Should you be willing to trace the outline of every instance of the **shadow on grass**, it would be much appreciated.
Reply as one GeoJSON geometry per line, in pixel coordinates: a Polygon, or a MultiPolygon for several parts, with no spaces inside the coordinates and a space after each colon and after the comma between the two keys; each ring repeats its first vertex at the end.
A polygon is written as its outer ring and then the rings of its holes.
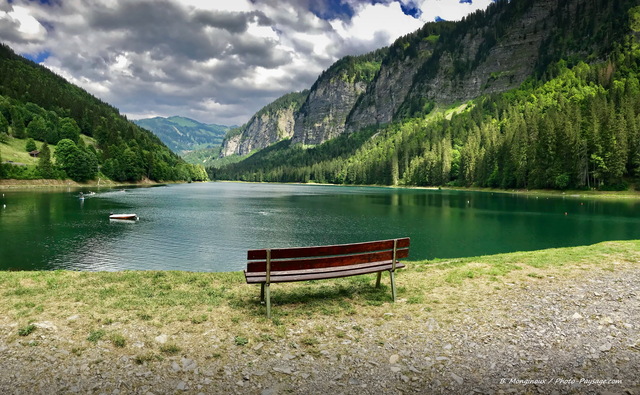
{"type": "MultiPolygon", "coordinates": [[[[360,276],[349,278],[288,283],[278,283],[270,285],[272,312],[274,316],[348,315],[356,313],[356,308],[360,306],[379,306],[388,302],[392,302],[391,287],[383,281],[377,289],[375,285],[375,276],[360,276]]],[[[245,293],[229,303],[233,309],[244,309],[249,314],[263,317],[266,313],[266,306],[260,302],[260,286],[253,285],[253,292],[245,293]]]]}

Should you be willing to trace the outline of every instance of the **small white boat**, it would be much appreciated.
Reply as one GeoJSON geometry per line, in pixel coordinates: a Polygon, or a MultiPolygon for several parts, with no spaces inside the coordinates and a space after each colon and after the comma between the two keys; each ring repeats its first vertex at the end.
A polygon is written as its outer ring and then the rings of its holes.
{"type": "Polygon", "coordinates": [[[114,220],[125,220],[136,221],[140,218],[135,214],[110,214],[109,219],[114,220]]]}

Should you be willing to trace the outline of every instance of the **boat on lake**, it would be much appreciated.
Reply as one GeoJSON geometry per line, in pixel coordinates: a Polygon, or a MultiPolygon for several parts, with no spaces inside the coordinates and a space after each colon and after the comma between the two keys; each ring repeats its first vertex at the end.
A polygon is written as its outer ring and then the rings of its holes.
{"type": "Polygon", "coordinates": [[[140,218],[135,214],[110,214],[109,219],[114,220],[123,220],[136,221],[140,218]]]}

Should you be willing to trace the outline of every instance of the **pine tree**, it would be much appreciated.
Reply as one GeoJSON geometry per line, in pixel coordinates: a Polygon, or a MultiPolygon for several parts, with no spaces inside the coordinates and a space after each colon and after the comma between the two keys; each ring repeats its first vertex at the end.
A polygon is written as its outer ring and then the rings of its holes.
{"type": "Polygon", "coordinates": [[[36,143],[35,142],[33,138],[28,138],[25,144],[25,149],[27,152],[31,152],[37,149],[36,143]]]}
{"type": "Polygon", "coordinates": [[[48,144],[45,142],[41,147],[38,161],[37,168],[43,178],[48,179],[54,178],[54,172],[53,165],[51,161],[51,152],[48,144]]]}
{"type": "Polygon", "coordinates": [[[0,134],[8,134],[9,132],[9,123],[3,114],[0,111],[0,134]]]}

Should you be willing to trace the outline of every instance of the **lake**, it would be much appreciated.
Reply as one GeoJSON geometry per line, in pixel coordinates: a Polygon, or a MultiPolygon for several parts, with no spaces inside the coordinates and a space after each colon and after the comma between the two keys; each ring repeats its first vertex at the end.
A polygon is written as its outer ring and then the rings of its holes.
{"type": "Polygon", "coordinates": [[[407,236],[411,237],[411,260],[473,256],[508,252],[590,244],[607,240],[640,239],[640,201],[632,199],[593,199],[573,197],[541,197],[503,193],[369,187],[232,183],[198,183],[127,189],[109,189],[0,191],[0,270],[45,270],[62,269],[92,271],[143,270],[234,271],[244,269],[247,249],[348,243],[407,236]],[[141,219],[135,223],[109,221],[108,216],[112,213],[137,213],[141,219]],[[77,197],[80,193],[96,192],[82,200],[77,197]]]}

